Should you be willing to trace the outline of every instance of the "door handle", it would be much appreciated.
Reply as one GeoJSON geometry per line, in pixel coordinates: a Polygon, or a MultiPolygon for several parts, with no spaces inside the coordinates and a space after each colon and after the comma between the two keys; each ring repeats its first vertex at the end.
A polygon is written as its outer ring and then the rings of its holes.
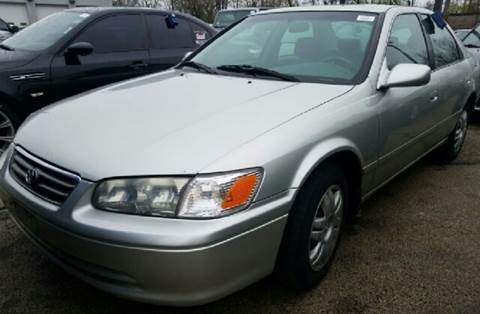
{"type": "Polygon", "coordinates": [[[148,67],[148,64],[142,61],[135,61],[137,62],[133,62],[130,66],[132,69],[137,70],[146,69],[144,68],[148,67]]]}

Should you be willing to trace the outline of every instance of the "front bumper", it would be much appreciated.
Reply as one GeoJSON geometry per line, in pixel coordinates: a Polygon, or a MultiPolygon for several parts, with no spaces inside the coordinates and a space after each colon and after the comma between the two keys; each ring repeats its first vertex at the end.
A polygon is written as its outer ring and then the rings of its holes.
{"type": "Polygon", "coordinates": [[[177,306],[187,306],[208,303],[234,292],[269,274],[273,271],[287,216],[294,194],[292,189],[269,199],[254,204],[251,209],[231,216],[212,220],[193,220],[154,218],[127,215],[97,210],[90,205],[90,199],[94,184],[82,181],[62,206],[56,207],[46,202],[27,191],[10,176],[8,167],[3,166],[0,175],[0,191],[2,199],[20,228],[57,263],[66,270],[96,287],[119,296],[145,302],[177,306]]]}

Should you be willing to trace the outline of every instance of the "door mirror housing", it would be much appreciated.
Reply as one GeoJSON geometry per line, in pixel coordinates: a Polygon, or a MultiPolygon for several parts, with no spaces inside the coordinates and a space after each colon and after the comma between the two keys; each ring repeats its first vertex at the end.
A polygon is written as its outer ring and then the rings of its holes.
{"type": "Polygon", "coordinates": [[[389,88],[400,87],[410,87],[421,86],[425,85],[429,83],[431,78],[431,69],[428,65],[412,64],[398,64],[391,70],[386,81],[381,88],[385,89],[389,88]]]}
{"type": "Polygon", "coordinates": [[[65,53],[68,54],[78,56],[86,56],[92,53],[94,49],[93,45],[87,42],[78,42],[71,45],[66,49],[65,53]]]}

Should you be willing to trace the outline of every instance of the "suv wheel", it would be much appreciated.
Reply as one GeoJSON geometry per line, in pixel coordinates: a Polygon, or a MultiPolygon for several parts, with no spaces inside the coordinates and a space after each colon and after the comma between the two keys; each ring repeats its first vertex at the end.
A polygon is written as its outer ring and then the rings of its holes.
{"type": "Polygon", "coordinates": [[[277,268],[277,274],[291,286],[298,289],[309,289],[315,287],[326,274],[330,266],[337,248],[342,228],[349,202],[349,194],[347,181],[343,170],[337,163],[328,162],[318,168],[302,188],[290,212],[280,252],[277,268]]]}
{"type": "Polygon", "coordinates": [[[19,125],[17,116],[8,106],[4,104],[0,104],[0,154],[2,154],[8,147],[15,137],[16,131],[19,125]]]}

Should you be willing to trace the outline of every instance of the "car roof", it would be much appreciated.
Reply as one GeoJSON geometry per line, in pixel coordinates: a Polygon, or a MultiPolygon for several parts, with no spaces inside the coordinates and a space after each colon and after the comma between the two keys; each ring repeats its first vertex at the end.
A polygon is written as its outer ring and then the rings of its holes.
{"type": "Polygon", "coordinates": [[[212,31],[216,32],[209,24],[200,19],[189,14],[184,13],[176,11],[171,11],[153,8],[149,8],[141,7],[143,8],[127,7],[75,7],[77,8],[67,9],[64,11],[68,12],[72,12],[87,13],[92,15],[100,15],[119,12],[124,13],[156,13],[169,14],[174,13],[174,14],[185,18],[195,22],[204,26],[212,31]]]}
{"type": "MultiPolygon", "coordinates": [[[[64,11],[77,12],[81,12],[93,14],[98,13],[122,12],[154,12],[167,13],[171,13],[171,11],[169,11],[153,8],[147,8],[141,7],[143,8],[127,7],[77,7],[75,8],[67,9],[64,11]]],[[[179,13],[180,15],[179,11],[174,13],[179,13]]]]}
{"type": "Polygon", "coordinates": [[[262,10],[267,8],[261,7],[243,7],[241,8],[237,8],[223,9],[218,12],[238,11],[257,11],[262,10]]]}
{"type": "Polygon", "coordinates": [[[293,7],[289,7],[274,9],[257,13],[257,14],[261,14],[284,13],[288,12],[323,11],[336,11],[357,12],[384,13],[390,10],[397,10],[419,12],[428,13],[432,13],[431,11],[421,8],[413,7],[409,7],[390,5],[324,5],[320,6],[315,6],[293,7]]]}

